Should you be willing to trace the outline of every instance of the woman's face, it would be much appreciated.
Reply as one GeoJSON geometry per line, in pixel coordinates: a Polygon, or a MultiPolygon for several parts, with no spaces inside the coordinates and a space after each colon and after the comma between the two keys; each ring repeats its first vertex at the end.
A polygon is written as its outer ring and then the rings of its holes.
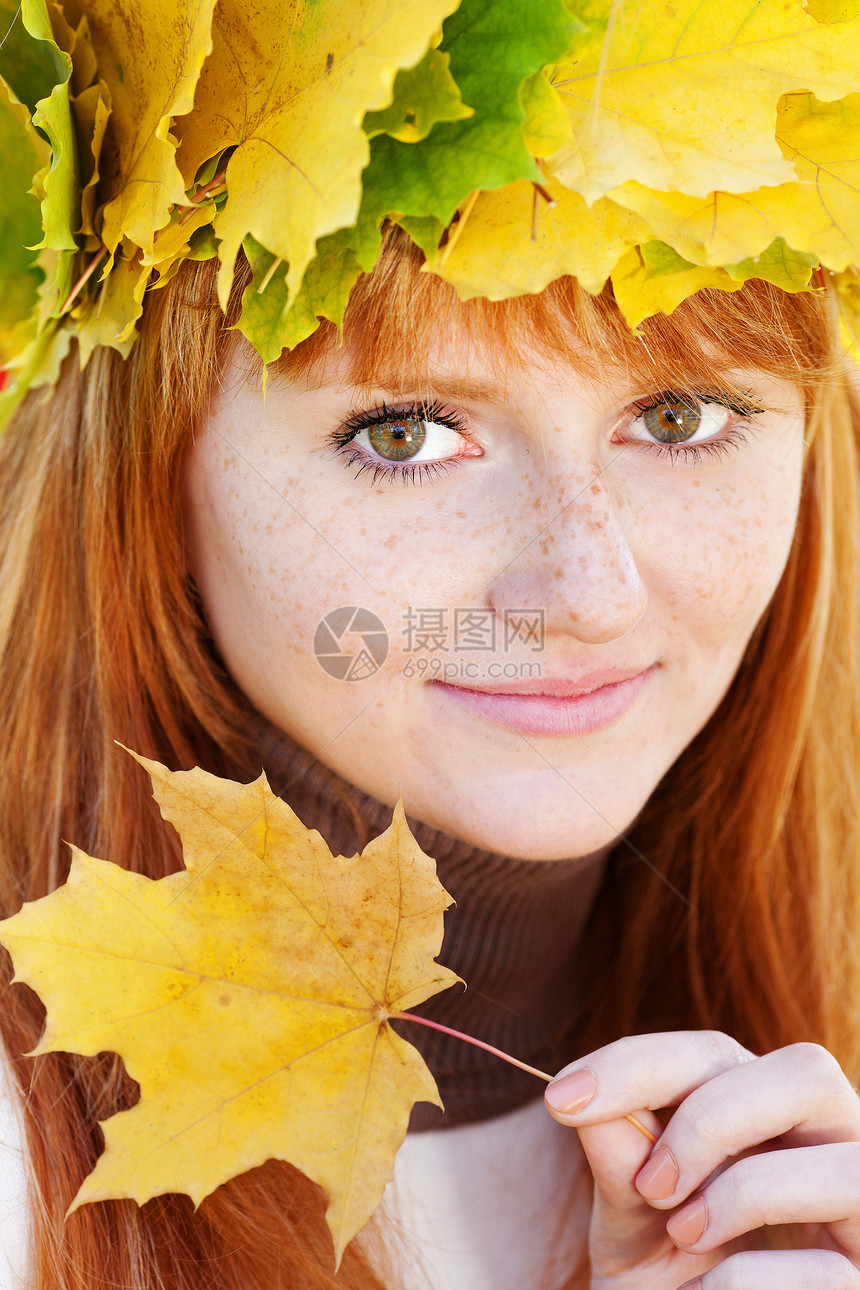
{"type": "Polygon", "coordinates": [[[265,397],[236,370],[215,395],[190,455],[186,487],[189,558],[217,644],[235,680],[262,713],[345,778],[392,806],[401,793],[407,813],[480,846],[525,858],[550,859],[594,853],[628,828],[657,784],[719,705],[784,569],[796,523],[803,461],[803,415],[798,391],[753,371],[733,373],[733,396],[706,384],[696,399],[640,386],[611,371],[592,379],[544,358],[504,372],[454,339],[434,356],[432,381],[380,378],[371,392],[351,384],[346,353],[334,358],[312,381],[270,382],[265,397]]]}

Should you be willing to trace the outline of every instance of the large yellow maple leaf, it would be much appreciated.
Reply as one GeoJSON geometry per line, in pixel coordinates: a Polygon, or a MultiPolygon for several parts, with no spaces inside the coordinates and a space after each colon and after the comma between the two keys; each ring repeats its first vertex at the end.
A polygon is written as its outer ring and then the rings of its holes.
{"type": "Polygon", "coordinates": [[[807,90],[828,101],[856,91],[860,48],[860,18],[852,17],[826,24],[817,22],[798,0],[643,0],[629,8],[613,0],[603,43],[590,36],[578,59],[556,69],[553,82],[568,108],[574,138],[550,159],[550,172],[591,202],[630,180],[661,191],[673,190],[702,198],[712,191],[741,192],[794,180],[796,174],[774,138],[778,100],[783,93],[807,90]]]}
{"type": "Polygon", "coordinates": [[[222,268],[218,283],[223,304],[227,302],[237,251],[247,234],[289,265],[287,280],[291,297],[298,289],[319,237],[355,223],[361,197],[361,174],[370,157],[369,141],[361,126],[365,113],[391,104],[395,74],[421,60],[443,19],[456,9],[460,0],[319,0],[259,0],[251,12],[238,0],[222,0],[215,12],[212,54],[204,66],[196,96],[197,112],[177,123],[181,162],[189,187],[202,163],[226,148],[233,148],[226,170],[228,199],[216,222],[222,268]]]}
{"type": "Polygon", "coordinates": [[[860,121],[860,92],[834,102],[820,103],[811,93],[786,94],[779,106],[775,137],[799,176],[795,182],[743,193],[713,192],[702,198],[656,191],[631,181],[612,192],[613,200],[642,216],[656,236],[674,246],[682,254],[698,263],[720,265],[761,252],[779,236],[794,248],[810,253],[837,272],[860,262],[860,158],[853,143],[860,121]]]}
{"type": "Polygon", "coordinates": [[[451,238],[429,267],[452,284],[463,299],[481,295],[493,300],[542,291],[550,282],[563,275],[573,275],[592,294],[600,291],[620,257],[632,246],[652,236],[648,224],[636,214],[605,198],[589,207],[583,197],[548,179],[542,191],[554,202],[550,206],[532,182],[523,180],[489,192],[481,192],[465,208],[451,238]]]}
{"type": "Polygon", "coordinates": [[[452,902],[435,877],[435,863],[416,846],[399,802],[389,829],[353,858],[333,857],[319,833],[305,829],[289,806],[272,794],[264,777],[245,786],[196,770],[175,773],[139,757],[151,777],[162,814],[180,833],[187,868],[156,882],[75,850],[68,883],[0,924],[0,939],[12,955],[17,979],[36,989],[47,1008],[47,1027],[36,1051],[118,1052],[141,1091],[139,1103],[105,1121],[105,1150],[71,1204],[129,1196],[140,1203],[163,1192],[183,1192],[198,1204],[222,1182],[273,1157],[289,1161],[325,1189],[336,1260],[382,1198],[414,1101],[440,1102],[434,1079],[416,1050],[393,1031],[386,1019],[460,980],[433,960],[441,945],[443,910],[452,902]]]}

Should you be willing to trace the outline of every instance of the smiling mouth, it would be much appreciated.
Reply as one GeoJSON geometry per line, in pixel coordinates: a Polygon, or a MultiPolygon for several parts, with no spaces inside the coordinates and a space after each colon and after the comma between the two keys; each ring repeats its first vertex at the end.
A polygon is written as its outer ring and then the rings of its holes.
{"type": "Polygon", "coordinates": [[[429,682],[444,698],[476,716],[521,733],[552,737],[592,733],[608,726],[621,719],[648,686],[656,667],[652,665],[637,670],[629,669],[590,674],[576,678],[548,678],[523,682],[505,682],[504,688],[468,687],[439,680],[429,682]]]}

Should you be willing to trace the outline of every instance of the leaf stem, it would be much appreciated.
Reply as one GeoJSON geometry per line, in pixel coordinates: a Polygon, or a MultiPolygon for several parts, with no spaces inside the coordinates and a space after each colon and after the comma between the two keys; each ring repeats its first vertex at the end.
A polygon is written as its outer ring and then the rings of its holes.
{"type": "Polygon", "coordinates": [[[213,189],[219,187],[226,177],[226,168],[210,180],[207,184],[202,187],[193,195],[188,200],[191,205],[197,204],[211,193],[213,189]]]}
{"type": "Polygon", "coordinates": [[[474,190],[458,210],[459,218],[456,224],[449,224],[448,228],[449,234],[447,241],[437,254],[436,263],[439,267],[443,266],[452,252],[453,248],[474,208],[480,194],[480,190],[474,190]]]}
{"type": "Polygon", "coordinates": [[[548,1083],[552,1081],[553,1076],[529,1065],[483,1041],[429,1019],[407,1012],[393,1013],[388,1019],[412,1021],[460,1039],[474,1046],[478,1047],[539,1078],[548,1083]]]}
{"type": "MultiPolygon", "coordinates": [[[[408,1012],[389,1014],[388,1020],[406,1020],[429,1027],[480,1048],[551,1084],[554,1077],[534,1067],[529,1065],[491,1045],[457,1030],[434,1021],[408,1012]]],[[[623,1117],[637,1128],[653,1144],[658,1141],[657,1136],[632,1114],[627,1114],[623,1117]]]]}
{"type": "Polygon", "coordinates": [[[226,178],[226,168],[201,188],[197,192],[188,198],[188,202],[178,207],[182,212],[178,222],[181,226],[190,219],[199,203],[208,197],[220,195],[220,189],[226,178]]]}
{"type": "Polygon", "coordinates": [[[280,265],[284,263],[282,257],[276,257],[266,273],[257,289],[257,294],[262,294],[265,290],[280,265]]]}
{"type": "Polygon", "coordinates": [[[108,248],[103,245],[86,269],[81,275],[70,291],[59,312],[59,316],[64,315],[69,309],[72,303],[77,295],[86,283],[104,257],[108,254],[108,248]]]}

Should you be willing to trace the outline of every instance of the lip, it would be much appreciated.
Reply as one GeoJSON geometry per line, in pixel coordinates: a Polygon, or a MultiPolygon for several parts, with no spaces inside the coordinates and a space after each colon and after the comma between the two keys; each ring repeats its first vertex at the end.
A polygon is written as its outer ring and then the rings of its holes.
{"type": "Polygon", "coordinates": [[[519,733],[551,737],[591,733],[613,724],[631,708],[647,685],[656,665],[643,668],[603,670],[571,678],[560,677],[518,682],[506,682],[504,688],[474,687],[469,688],[440,681],[431,682],[446,698],[478,716],[519,733]]]}

